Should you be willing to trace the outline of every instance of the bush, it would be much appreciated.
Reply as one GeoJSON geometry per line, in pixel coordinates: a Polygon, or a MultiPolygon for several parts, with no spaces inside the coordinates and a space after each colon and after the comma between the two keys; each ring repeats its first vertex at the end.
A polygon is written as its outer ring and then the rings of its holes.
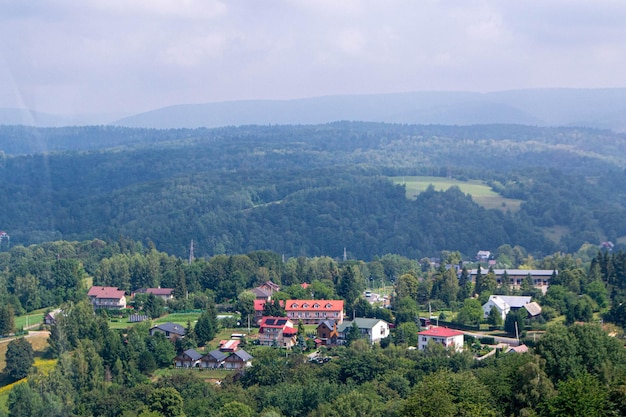
{"type": "Polygon", "coordinates": [[[496,345],[494,337],[480,337],[479,340],[481,344],[490,345],[496,345]]]}

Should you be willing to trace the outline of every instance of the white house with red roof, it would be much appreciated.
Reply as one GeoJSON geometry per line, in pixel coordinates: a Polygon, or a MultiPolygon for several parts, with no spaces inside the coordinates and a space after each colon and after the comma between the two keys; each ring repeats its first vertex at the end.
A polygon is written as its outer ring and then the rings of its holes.
{"type": "Polygon", "coordinates": [[[418,350],[424,350],[430,341],[440,344],[447,348],[452,347],[458,352],[463,350],[464,343],[463,334],[462,332],[444,327],[437,327],[433,326],[427,330],[422,331],[418,333],[419,338],[418,345],[418,350]]]}
{"type": "Polygon", "coordinates": [[[125,291],[119,289],[115,287],[92,286],[87,294],[95,310],[96,309],[121,309],[126,308],[126,300],[125,291]]]}
{"type": "Polygon", "coordinates": [[[297,329],[294,328],[294,323],[289,319],[285,317],[272,317],[266,316],[261,319],[258,341],[260,345],[269,346],[277,346],[289,348],[293,347],[296,343],[297,329]]]}

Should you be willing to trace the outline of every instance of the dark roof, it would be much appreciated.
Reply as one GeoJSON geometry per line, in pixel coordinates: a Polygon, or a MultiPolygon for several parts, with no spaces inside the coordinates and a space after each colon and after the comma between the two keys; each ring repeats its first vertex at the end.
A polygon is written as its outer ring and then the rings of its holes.
{"type": "Polygon", "coordinates": [[[264,289],[260,287],[256,287],[258,288],[253,288],[252,291],[258,299],[259,298],[268,298],[271,296],[271,292],[264,289]]]}
{"type": "Polygon", "coordinates": [[[196,361],[201,359],[203,355],[193,349],[188,349],[183,352],[183,355],[185,355],[192,359],[192,360],[196,361]]]}
{"type": "Polygon", "coordinates": [[[204,355],[203,359],[206,360],[220,362],[224,361],[224,360],[228,357],[219,350],[214,350],[204,355]]]}
{"type": "Polygon", "coordinates": [[[182,326],[178,324],[170,322],[160,324],[153,327],[152,329],[158,329],[162,331],[176,334],[181,335],[185,335],[185,328],[182,326]]]}
{"type": "Polygon", "coordinates": [[[334,328],[335,324],[335,322],[330,320],[324,320],[320,322],[317,327],[321,327],[319,326],[323,324],[327,327],[332,330],[334,328]]]}
{"type": "Polygon", "coordinates": [[[235,359],[239,358],[240,361],[245,362],[250,360],[254,358],[250,355],[250,354],[243,350],[238,350],[233,353],[229,356],[229,360],[231,358],[235,359]],[[236,356],[238,358],[233,358],[236,356]]]}

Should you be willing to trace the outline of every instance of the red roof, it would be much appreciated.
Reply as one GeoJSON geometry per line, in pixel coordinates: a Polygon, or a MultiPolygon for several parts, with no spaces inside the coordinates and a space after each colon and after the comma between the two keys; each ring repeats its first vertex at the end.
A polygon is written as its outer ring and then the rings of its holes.
{"type": "Polygon", "coordinates": [[[463,335],[463,333],[459,331],[451,329],[444,327],[432,327],[429,329],[418,333],[418,335],[424,336],[439,337],[445,337],[445,338],[463,335]]]}
{"type": "Polygon", "coordinates": [[[254,302],[254,310],[257,311],[262,311],[266,302],[266,300],[259,299],[255,299],[254,302]]]}
{"type": "Polygon", "coordinates": [[[115,287],[106,287],[92,286],[89,291],[88,294],[89,297],[101,298],[112,299],[121,299],[125,294],[125,292],[115,287]]]}

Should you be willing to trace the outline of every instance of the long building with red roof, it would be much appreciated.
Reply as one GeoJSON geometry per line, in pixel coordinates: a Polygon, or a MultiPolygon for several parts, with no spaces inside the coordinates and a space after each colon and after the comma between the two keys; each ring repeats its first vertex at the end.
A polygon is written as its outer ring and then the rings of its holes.
{"type": "MultiPolygon", "coordinates": [[[[288,318],[297,324],[301,319],[304,324],[318,324],[325,320],[332,320],[339,324],[343,323],[344,315],[344,300],[288,300],[284,302],[280,301],[280,305],[284,307],[288,318]]],[[[263,315],[263,310],[266,300],[254,300],[255,316],[255,320],[258,324],[263,315]]]]}

